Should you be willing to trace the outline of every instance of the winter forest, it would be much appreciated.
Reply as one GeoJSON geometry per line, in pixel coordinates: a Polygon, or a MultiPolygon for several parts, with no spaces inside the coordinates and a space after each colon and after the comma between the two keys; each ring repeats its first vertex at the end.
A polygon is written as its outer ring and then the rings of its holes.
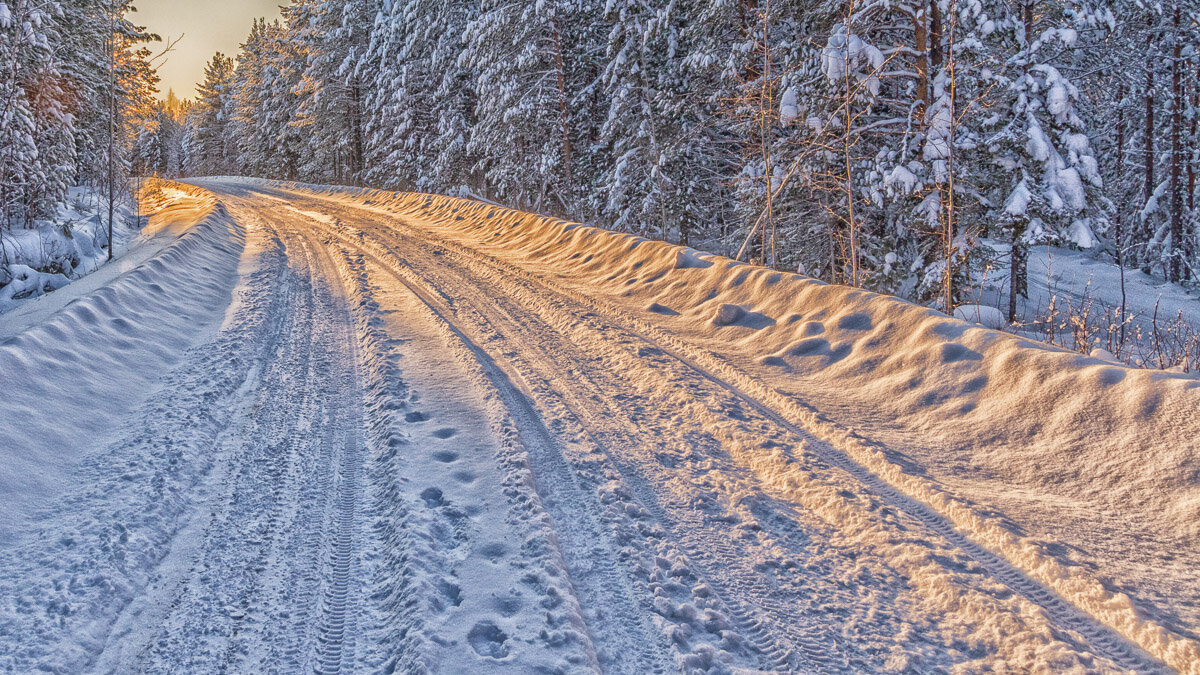
{"type": "Polygon", "coordinates": [[[688,673],[1200,673],[1200,0],[0,0],[0,673],[688,673]]]}
{"type": "MultiPolygon", "coordinates": [[[[1196,202],[1200,164],[1200,10],[1193,1],[852,0],[845,2],[774,0],[591,1],[294,0],[280,22],[256,21],[239,55],[214,55],[194,101],[155,95],[154,37],[138,27],[128,0],[6,0],[0,3],[0,206],[7,231],[33,228],[61,211],[73,185],[128,192],[131,176],[237,175],[468,195],[691,246],[939,307],[961,305],[981,274],[1007,278],[999,305],[1015,315],[1030,247],[1045,243],[1088,249],[1118,264],[1186,285],[1200,280],[1196,202]]],[[[13,279],[7,252],[0,284],[13,279]]]]}

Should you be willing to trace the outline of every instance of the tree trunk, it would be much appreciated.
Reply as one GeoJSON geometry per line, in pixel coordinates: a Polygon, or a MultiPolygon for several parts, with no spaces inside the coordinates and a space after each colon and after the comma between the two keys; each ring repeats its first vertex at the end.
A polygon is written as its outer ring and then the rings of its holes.
{"type": "Polygon", "coordinates": [[[1027,285],[1027,262],[1028,252],[1022,239],[1024,234],[1023,230],[1014,229],[1011,243],[1010,266],[1010,279],[1008,319],[1010,324],[1016,321],[1017,313],[1017,297],[1027,297],[1028,292],[1027,285]]]}
{"type": "MultiPolygon", "coordinates": [[[[1119,181],[1124,172],[1126,127],[1125,120],[1125,99],[1126,91],[1124,81],[1119,86],[1117,96],[1116,146],[1115,175],[1119,181]]],[[[1117,255],[1120,260],[1122,250],[1125,245],[1121,207],[1118,203],[1116,207],[1116,234],[1115,232],[1117,255]]]]}
{"type": "MultiPolygon", "coordinates": [[[[1189,134],[1189,145],[1184,154],[1189,155],[1187,163],[1187,186],[1186,191],[1188,219],[1185,247],[1185,254],[1189,260],[1197,260],[1196,239],[1200,223],[1195,206],[1197,182],[1197,166],[1200,162],[1200,69],[1198,69],[1192,86],[1191,109],[1192,116],[1189,134]]],[[[1192,277],[1191,266],[1186,266],[1185,275],[1189,281],[1192,277]]]]}
{"type": "Polygon", "coordinates": [[[569,202],[573,186],[572,163],[572,150],[570,138],[569,115],[569,101],[566,88],[562,41],[557,20],[552,20],[551,25],[554,44],[554,53],[559,99],[561,133],[563,149],[565,188],[569,202]]]}
{"type": "Polygon", "coordinates": [[[931,75],[941,68],[944,60],[943,37],[943,26],[939,0],[930,0],[928,8],[929,14],[929,63],[931,75]]]}
{"type": "Polygon", "coordinates": [[[770,0],[764,0],[762,12],[762,33],[763,73],[760,97],[760,127],[762,150],[764,165],[764,181],[766,193],[766,203],[767,223],[763,228],[764,260],[765,264],[772,268],[776,267],[776,227],[774,217],[774,198],[773,164],[771,151],[772,133],[772,120],[775,108],[771,77],[771,54],[769,40],[770,0]]]}
{"type": "Polygon", "coordinates": [[[928,46],[928,34],[925,14],[915,14],[913,18],[914,30],[914,46],[916,53],[916,67],[918,75],[916,97],[918,104],[918,118],[923,122],[925,114],[931,103],[931,90],[932,92],[928,46]]]}
{"type": "Polygon", "coordinates": [[[108,245],[107,259],[112,260],[114,255],[113,230],[115,191],[115,162],[116,120],[115,45],[115,16],[110,6],[110,34],[108,43],[109,71],[109,105],[108,156],[108,219],[107,227],[108,245]]]}
{"type": "MultiPolygon", "coordinates": [[[[1155,188],[1154,127],[1154,62],[1151,56],[1153,44],[1153,32],[1148,29],[1146,55],[1146,81],[1144,93],[1144,102],[1145,106],[1143,139],[1144,149],[1144,182],[1142,200],[1142,205],[1147,204],[1154,193],[1155,188]]],[[[1153,229],[1148,221],[1140,224],[1138,240],[1148,243],[1153,235],[1153,229]]],[[[1142,255],[1142,271],[1148,274],[1151,270],[1149,256],[1142,255]]],[[[1153,29],[1153,16],[1148,14],[1147,27],[1153,29]]]]}
{"type": "MultiPolygon", "coordinates": [[[[1115,260],[1120,270],[1121,280],[1122,301],[1119,310],[1119,326],[1120,336],[1118,349],[1109,349],[1115,353],[1119,353],[1120,347],[1124,347],[1125,337],[1125,320],[1126,310],[1124,277],[1125,265],[1125,239],[1124,224],[1120,205],[1116,207],[1114,228],[1115,252],[1115,260]]],[[[1124,81],[1119,86],[1117,98],[1116,161],[1115,177],[1119,177],[1123,175],[1125,157],[1125,99],[1126,92],[1124,81]]]]}
{"type": "Polygon", "coordinates": [[[358,186],[362,185],[362,174],[364,167],[364,137],[362,120],[361,89],[357,76],[350,82],[351,122],[352,144],[350,160],[350,168],[352,175],[353,186],[358,186]]]}
{"type": "MultiPolygon", "coordinates": [[[[950,125],[947,139],[946,170],[943,205],[945,216],[946,260],[946,274],[944,282],[944,302],[947,315],[953,315],[955,294],[955,249],[956,221],[954,187],[954,136],[956,125],[956,79],[954,53],[954,37],[955,22],[952,14],[950,23],[949,48],[950,57],[949,68],[949,113],[950,125]]],[[[942,33],[940,12],[937,8],[938,2],[934,0],[931,4],[931,60],[933,67],[940,68],[943,60],[942,53],[942,33]]]]}
{"type": "Polygon", "coordinates": [[[1181,26],[1181,9],[1176,3],[1174,15],[1174,31],[1172,57],[1172,98],[1170,183],[1171,199],[1170,228],[1171,246],[1168,252],[1167,277],[1169,281],[1178,282],[1183,281],[1183,256],[1184,252],[1182,175],[1183,151],[1181,143],[1183,126],[1183,109],[1186,104],[1182,79],[1182,42],[1179,37],[1181,26]]]}

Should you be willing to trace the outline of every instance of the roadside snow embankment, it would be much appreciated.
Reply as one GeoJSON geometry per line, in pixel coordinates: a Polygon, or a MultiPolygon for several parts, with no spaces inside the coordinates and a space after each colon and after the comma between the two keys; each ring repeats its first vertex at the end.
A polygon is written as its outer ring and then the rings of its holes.
{"type": "MultiPolygon", "coordinates": [[[[1124,540],[1131,552],[1152,556],[1131,588],[1155,581],[1143,570],[1161,565],[1165,577],[1187,570],[1170,561],[1191,557],[1200,527],[1200,420],[1200,381],[1188,376],[1130,368],[999,332],[893,298],[743,264],[690,249],[477,202],[446,197],[325,188],[322,194],[398,215],[445,238],[512,264],[514,273],[529,274],[596,304],[598,310],[616,309],[636,323],[637,330],[659,332],[687,358],[809,429],[905,495],[929,506],[963,532],[1165,662],[1185,672],[1200,672],[1200,646],[1169,626],[1187,623],[1188,600],[1162,615],[1100,580],[1117,561],[1104,539],[1124,540]],[[1031,513],[1043,539],[1027,536],[1007,518],[1010,505],[1021,517],[1031,513]],[[1055,537],[1058,510],[1070,516],[1075,531],[1055,537]],[[1006,507],[1000,516],[990,510],[998,502],[1006,507]],[[864,440],[862,432],[887,444],[864,440]],[[895,440],[918,439],[913,446],[895,440]]],[[[1194,580],[1173,590],[1186,599],[1195,596],[1194,580]]],[[[1145,594],[1154,602],[1170,603],[1158,593],[1145,594]]],[[[318,188],[291,186],[309,194],[318,188]]]]}
{"type": "Polygon", "coordinates": [[[53,294],[38,298],[0,317],[0,370],[5,382],[0,397],[0,542],[7,541],[31,513],[43,508],[72,485],[72,469],[90,453],[102,448],[129,409],[152,395],[161,376],[224,317],[236,279],[243,238],[210,193],[191,188],[173,193],[147,227],[148,240],[124,257],[53,294]]]}

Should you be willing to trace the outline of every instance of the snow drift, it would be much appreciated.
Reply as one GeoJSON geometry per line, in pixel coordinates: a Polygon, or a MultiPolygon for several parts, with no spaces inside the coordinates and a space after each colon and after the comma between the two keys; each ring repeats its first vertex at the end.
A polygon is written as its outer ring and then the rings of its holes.
{"type": "MultiPolygon", "coordinates": [[[[102,215],[103,205],[99,197],[83,188],[72,188],[69,201],[61,205],[53,217],[39,222],[32,228],[0,229],[0,313],[8,311],[31,299],[62,288],[73,280],[88,274],[104,265],[108,258],[106,229],[102,215]]],[[[134,232],[129,226],[135,218],[129,204],[121,203],[116,206],[114,235],[117,251],[121,249],[134,232]]]]}
{"type": "Polygon", "coordinates": [[[114,432],[124,413],[151,394],[165,370],[224,316],[237,275],[241,238],[211,194],[194,188],[172,190],[170,203],[152,220],[141,243],[118,260],[54,293],[25,303],[0,317],[0,372],[4,377],[4,390],[0,392],[0,491],[6,498],[0,505],[0,542],[8,539],[28,513],[43,507],[64,488],[73,467],[114,432]]]}

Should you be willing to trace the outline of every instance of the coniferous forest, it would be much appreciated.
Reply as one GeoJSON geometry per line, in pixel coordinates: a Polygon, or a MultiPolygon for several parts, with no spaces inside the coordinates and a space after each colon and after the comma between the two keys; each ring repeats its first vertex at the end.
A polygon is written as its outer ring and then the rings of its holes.
{"type": "Polygon", "coordinates": [[[70,184],[147,174],[178,176],[230,174],[407,190],[459,193],[676,242],[936,305],[957,304],[981,267],[1008,272],[1010,301],[1023,294],[1029,247],[1044,243],[1091,249],[1120,265],[1186,284],[1198,280],[1197,173],[1200,169],[1200,31],[1196,2],[923,0],[824,2],[780,0],[591,1],[296,0],[283,9],[284,21],[256,21],[239,55],[214,55],[194,100],[156,100],[148,35],[130,21],[128,2],[8,0],[0,6],[2,176],[0,198],[6,228],[19,228],[51,210],[70,184]]]}
{"type": "Polygon", "coordinates": [[[0,0],[0,673],[689,673],[1200,673],[1200,0],[0,0]],[[197,47],[169,38],[168,27],[201,34],[197,47]]]}

